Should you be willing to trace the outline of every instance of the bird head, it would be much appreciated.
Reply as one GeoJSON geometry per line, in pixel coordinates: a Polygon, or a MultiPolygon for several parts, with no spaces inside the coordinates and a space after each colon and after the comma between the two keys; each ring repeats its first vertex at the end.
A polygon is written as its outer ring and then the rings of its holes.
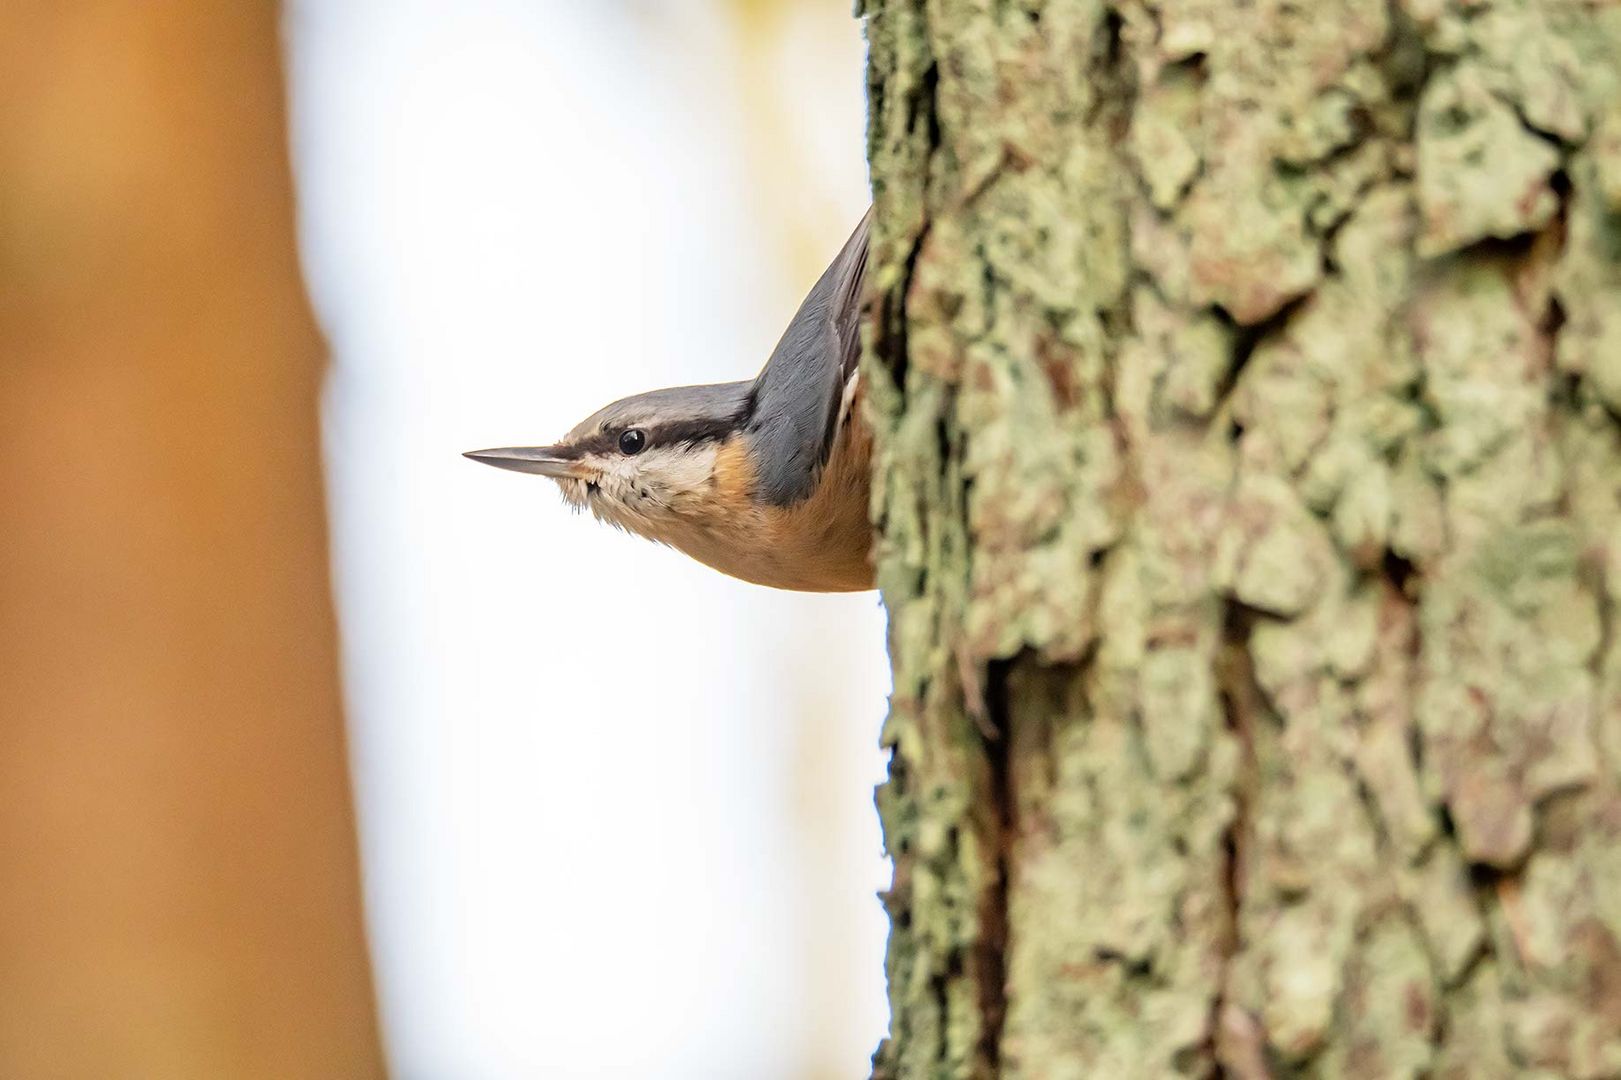
{"type": "Polygon", "coordinates": [[[661,389],[616,401],[583,420],[559,442],[548,446],[502,448],[468,452],[466,457],[499,468],[547,476],[558,484],[566,501],[576,509],[587,509],[598,519],[640,535],[662,540],[672,527],[697,523],[712,512],[718,488],[731,486],[720,474],[740,458],[736,451],[749,410],[751,383],[741,383],[661,389]]]}

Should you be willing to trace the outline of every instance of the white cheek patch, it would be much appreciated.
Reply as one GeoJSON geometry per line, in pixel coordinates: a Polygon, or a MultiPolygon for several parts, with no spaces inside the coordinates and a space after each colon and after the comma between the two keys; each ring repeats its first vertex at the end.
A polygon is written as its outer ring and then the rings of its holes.
{"type": "Polygon", "coordinates": [[[656,448],[636,456],[614,455],[593,460],[590,464],[598,470],[595,480],[597,491],[590,499],[591,511],[603,521],[640,534],[655,530],[678,514],[680,505],[690,496],[707,491],[715,466],[717,449],[712,443],[698,446],[672,446],[656,448]]]}
{"type": "Polygon", "coordinates": [[[661,459],[649,462],[660,486],[675,497],[705,489],[713,475],[718,451],[715,443],[706,443],[699,446],[671,448],[653,453],[661,455],[661,459]]]}

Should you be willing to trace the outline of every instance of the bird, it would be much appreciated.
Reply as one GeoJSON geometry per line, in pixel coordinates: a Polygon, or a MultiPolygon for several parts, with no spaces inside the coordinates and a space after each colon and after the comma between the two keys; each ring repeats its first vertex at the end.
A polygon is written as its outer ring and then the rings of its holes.
{"type": "Polygon", "coordinates": [[[494,467],[551,478],[574,509],[587,510],[603,523],[669,546],[731,577],[763,586],[806,592],[857,592],[875,587],[869,502],[872,436],[861,414],[861,335],[872,212],[871,208],[807,295],[758,376],[735,382],[658,389],[618,400],[587,417],[556,444],[469,451],[463,456],[494,467]]]}

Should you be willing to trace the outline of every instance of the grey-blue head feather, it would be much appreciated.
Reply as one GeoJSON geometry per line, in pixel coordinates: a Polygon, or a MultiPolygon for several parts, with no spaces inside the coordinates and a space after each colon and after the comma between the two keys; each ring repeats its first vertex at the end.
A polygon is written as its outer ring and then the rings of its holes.
{"type": "Polygon", "coordinates": [[[617,439],[619,434],[630,428],[643,428],[657,442],[688,441],[700,434],[710,437],[721,437],[734,432],[746,421],[751,408],[753,380],[738,382],[666,388],[631,396],[609,404],[583,421],[570,432],[565,442],[576,446],[587,445],[596,440],[617,439]]]}

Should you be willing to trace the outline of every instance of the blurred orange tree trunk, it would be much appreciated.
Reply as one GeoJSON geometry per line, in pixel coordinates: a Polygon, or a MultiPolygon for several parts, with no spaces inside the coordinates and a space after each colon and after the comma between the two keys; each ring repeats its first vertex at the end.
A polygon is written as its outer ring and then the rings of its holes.
{"type": "Polygon", "coordinates": [[[302,291],[295,250],[276,4],[264,0],[10,3],[0,9],[0,553],[0,1077],[342,1079],[383,1073],[364,944],[329,591],[316,407],[323,352],[302,291]]]}
{"type": "Polygon", "coordinates": [[[870,374],[881,583],[892,622],[891,777],[878,798],[895,869],[889,966],[892,1028],[874,1070],[887,1078],[1386,1077],[1621,1077],[1621,5],[1593,0],[1200,0],[1181,4],[1123,0],[868,0],[877,318],[870,374]]]}

